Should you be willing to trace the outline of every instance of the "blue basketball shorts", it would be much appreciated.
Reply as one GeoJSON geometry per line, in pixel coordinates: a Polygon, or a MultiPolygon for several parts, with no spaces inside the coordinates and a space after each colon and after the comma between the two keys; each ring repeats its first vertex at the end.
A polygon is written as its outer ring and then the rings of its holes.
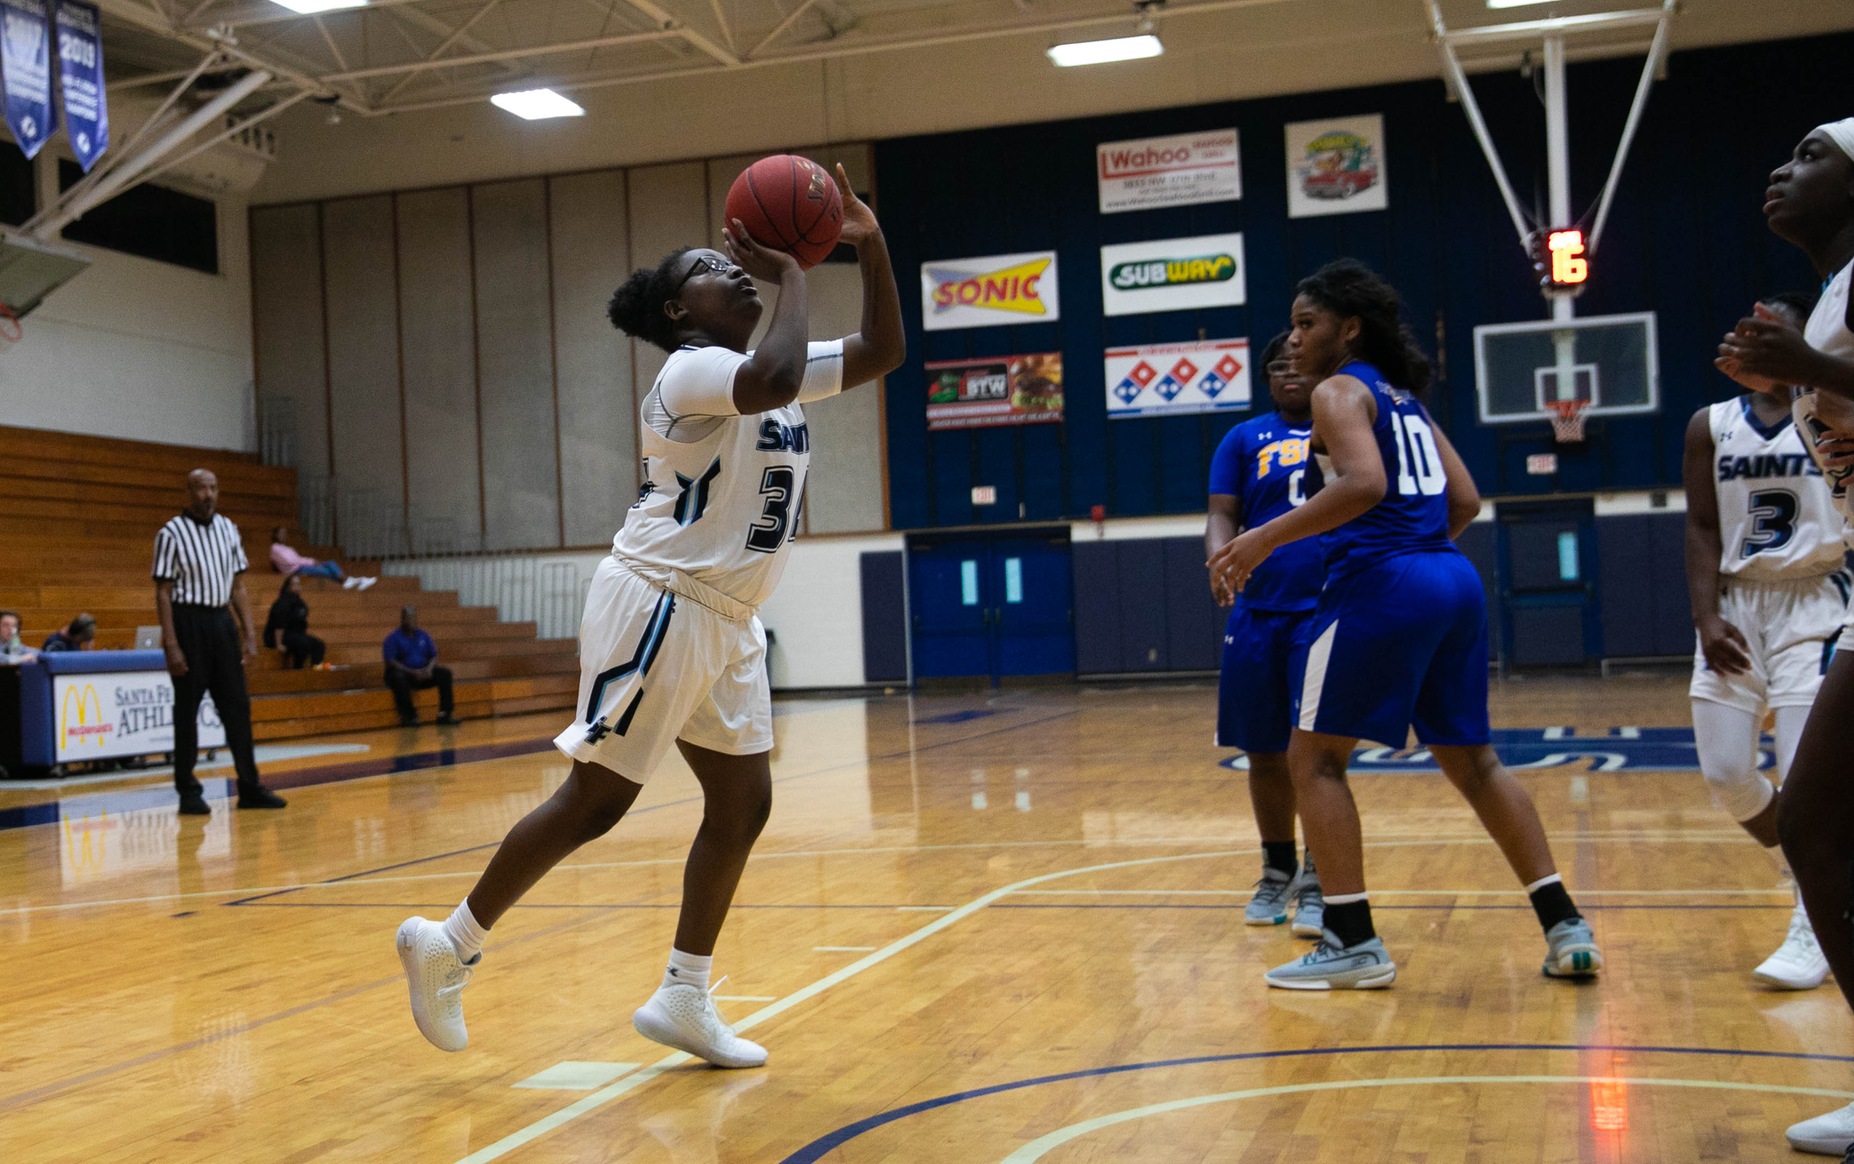
{"type": "Polygon", "coordinates": [[[1424,745],[1469,746],[1489,744],[1487,613],[1481,580],[1469,562],[1455,551],[1435,551],[1398,555],[1328,582],[1316,610],[1300,632],[1291,667],[1294,723],[1302,730],[1373,741],[1396,748],[1405,746],[1411,726],[1424,745]]]}
{"type": "Polygon", "coordinates": [[[1286,752],[1293,721],[1290,667],[1296,641],[1313,614],[1312,610],[1281,612],[1252,609],[1239,601],[1232,611],[1226,628],[1221,666],[1216,744],[1249,752],[1286,752]]]}

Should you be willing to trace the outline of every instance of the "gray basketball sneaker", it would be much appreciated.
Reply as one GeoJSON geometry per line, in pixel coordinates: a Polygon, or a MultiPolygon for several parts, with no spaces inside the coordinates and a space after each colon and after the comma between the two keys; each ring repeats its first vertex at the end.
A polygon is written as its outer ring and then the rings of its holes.
{"type": "Polygon", "coordinates": [[[1294,880],[1280,870],[1264,867],[1263,875],[1255,884],[1253,895],[1245,911],[1245,923],[1251,926],[1271,926],[1283,924],[1288,920],[1288,904],[1293,890],[1294,880]]]}
{"type": "Polygon", "coordinates": [[[1337,936],[1330,931],[1324,931],[1319,945],[1300,959],[1275,968],[1265,974],[1265,982],[1271,987],[1301,990],[1376,989],[1389,987],[1396,978],[1396,969],[1380,939],[1376,936],[1350,947],[1341,947],[1337,936]]]}
{"type": "Polygon", "coordinates": [[[1294,912],[1292,931],[1295,936],[1318,939],[1323,935],[1324,899],[1318,876],[1303,870],[1296,884],[1294,895],[1294,912]]]}
{"type": "Polygon", "coordinates": [[[1542,973],[1548,976],[1566,978],[1594,977],[1602,970],[1604,963],[1590,926],[1582,917],[1560,921],[1547,933],[1548,953],[1542,967],[1542,973]]]}

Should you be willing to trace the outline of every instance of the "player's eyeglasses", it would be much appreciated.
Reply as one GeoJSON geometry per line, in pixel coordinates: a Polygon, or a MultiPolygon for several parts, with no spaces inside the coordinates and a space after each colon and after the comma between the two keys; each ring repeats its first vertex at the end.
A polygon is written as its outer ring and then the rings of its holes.
{"type": "Polygon", "coordinates": [[[688,281],[705,272],[724,274],[734,269],[733,265],[724,261],[718,262],[705,256],[698,258],[677,284],[672,294],[672,298],[679,294],[688,281]]]}

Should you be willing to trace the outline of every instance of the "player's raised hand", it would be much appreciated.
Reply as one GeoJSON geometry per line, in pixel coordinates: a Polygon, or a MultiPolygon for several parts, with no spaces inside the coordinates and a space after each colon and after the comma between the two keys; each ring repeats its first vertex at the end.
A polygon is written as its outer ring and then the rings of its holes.
{"type": "Polygon", "coordinates": [[[1214,553],[1207,563],[1213,578],[1213,585],[1221,583],[1231,594],[1243,590],[1251,574],[1270,554],[1273,548],[1261,535],[1260,527],[1243,532],[1214,553]]]}
{"type": "Polygon", "coordinates": [[[753,239],[740,219],[735,218],[723,230],[723,246],[730,260],[756,279],[777,285],[791,275],[803,273],[795,257],[784,252],[762,245],[753,239]]]}
{"type": "Polygon", "coordinates": [[[1740,629],[1717,614],[1702,617],[1696,625],[1699,637],[1701,651],[1707,666],[1717,674],[1728,676],[1747,673],[1750,669],[1747,641],[1740,629]]]}
{"type": "Polygon", "coordinates": [[[1756,304],[1753,315],[1743,318],[1723,338],[1715,365],[1734,379],[1746,384],[1745,377],[1772,382],[1806,386],[1811,384],[1820,368],[1820,355],[1794,326],[1762,304],[1756,304]]]}
{"type": "Polygon", "coordinates": [[[1816,447],[1823,466],[1832,473],[1841,474],[1854,469],[1854,437],[1832,430],[1819,440],[1816,447]]]}
{"type": "Polygon", "coordinates": [[[842,162],[835,166],[836,180],[841,197],[843,218],[840,237],[840,241],[854,246],[881,235],[881,229],[872,209],[854,193],[842,162]]]}

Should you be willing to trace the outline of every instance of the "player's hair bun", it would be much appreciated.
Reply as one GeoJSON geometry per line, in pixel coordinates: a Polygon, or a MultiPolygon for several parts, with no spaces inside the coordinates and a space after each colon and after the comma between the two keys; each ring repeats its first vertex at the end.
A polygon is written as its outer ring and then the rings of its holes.
{"type": "Polygon", "coordinates": [[[676,351],[677,341],[674,324],[664,313],[663,308],[672,296],[675,287],[674,272],[681,266],[679,261],[692,248],[680,248],[667,255],[654,269],[638,268],[614,292],[608,304],[608,317],[614,326],[627,334],[646,341],[666,351],[676,351]]]}

